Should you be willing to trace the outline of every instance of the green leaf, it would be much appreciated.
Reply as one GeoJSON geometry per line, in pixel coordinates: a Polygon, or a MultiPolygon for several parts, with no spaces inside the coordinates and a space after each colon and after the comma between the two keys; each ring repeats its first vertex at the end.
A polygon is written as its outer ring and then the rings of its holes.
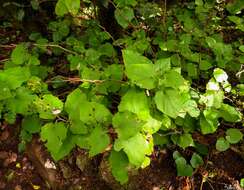
{"type": "Polygon", "coordinates": [[[128,180],[128,174],[127,167],[129,163],[126,154],[122,151],[119,152],[112,150],[111,154],[110,152],[109,163],[111,167],[112,173],[116,180],[120,182],[121,184],[125,184],[128,180]]]}
{"type": "Polygon", "coordinates": [[[226,151],[230,146],[229,142],[222,137],[218,138],[218,139],[216,143],[216,149],[219,151],[226,151]]]}
{"type": "Polygon", "coordinates": [[[183,77],[177,72],[177,71],[171,70],[164,75],[165,77],[164,86],[167,87],[171,87],[177,89],[178,89],[182,86],[184,85],[185,81],[183,77]]]}
{"type": "Polygon", "coordinates": [[[227,81],[228,77],[229,76],[225,73],[226,72],[221,69],[217,68],[213,70],[215,71],[214,72],[213,75],[217,82],[221,82],[219,83],[227,81]]]}
{"type": "Polygon", "coordinates": [[[10,89],[10,90],[15,89],[19,87],[30,78],[31,74],[30,73],[29,68],[25,67],[12,67],[14,68],[10,68],[0,71],[0,84],[2,84],[2,86],[5,86],[10,89]]]}
{"type": "Polygon", "coordinates": [[[79,114],[76,113],[79,112],[80,105],[84,102],[87,102],[87,98],[85,94],[81,92],[81,90],[77,88],[78,89],[76,89],[68,95],[65,103],[65,109],[66,111],[69,115],[69,117],[74,118],[78,117],[76,116],[81,114],[77,113],[79,114]]]}
{"type": "Polygon", "coordinates": [[[241,131],[239,129],[231,128],[232,129],[228,129],[226,132],[226,139],[229,143],[234,144],[235,144],[242,140],[243,139],[243,135],[241,131]]]}
{"type": "Polygon", "coordinates": [[[145,137],[142,134],[138,133],[136,135],[126,140],[121,140],[117,139],[115,142],[115,143],[114,147],[116,151],[120,151],[122,148],[127,155],[130,163],[137,167],[138,167],[142,166],[144,162],[148,160],[147,155],[151,154],[152,150],[152,147],[145,137]]]}
{"type": "Polygon", "coordinates": [[[34,102],[39,113],[40,118],[45,119],[54,119],[56,116],[57,115],[62,112],[63,108],[63,102],[61,100],[54,96],[50,94],[47,94],[42,96],[42,99],[38,99],[34,102]]]}
{"type": "Polygon", "coordinates": [[[2,100],[7,99],[12,97],[12,94],[9,88],[8,88],[3,84],[0,83],[0,100],[2,100]]]}
{"type": "Polygon", "coordinates": [[[161,146],[169,144],[170,141],[168,136],[162,135],[164,134],[155,133],[154,135],[153,133],[153,137],[154,145],[160,145],[161,146]]]}
{"type": "Polygon", "coordinates": [[[100,126],[98,126],[94,128],[89,137],[88,142],[90,146],[89,155],[91,157],[103,152],[108,146],[110,143],[110,139],[108,135],[106,130],[105,130],[100,126]]]}
{"type": "Polygon", "coordinates": [[[65,0],[65,4],[68,10],[72,15],[76,15],[78,12],[80,8],[80,0],[65,0]]]}
{"type": "Polygon", "coordinates": [[[220,117],[222,117],[225,121],[230,122],[237,122],[241,120],[242,116],[242,114],[233,107],[227,104],[222,104],[221,109],[220,107],[219,113],[220,117]]]}
{"type": "Polygon", "coordinates": [[[177,144],[184,149],[187,147],[191,146],[195,145],[194,144],[191,134],[184,134],[180,135],[177,141],[177,144]]]}
{"type": "Polygon", "coordinates": [[[146,96],[144,92],[138,90],[132,89],[128,91],[122,98],[118,108],[120,112],[127,111],[129,111],[138,115],[138,116],[145,117],[147,118],[149,115],[149,110],[148,101],[146,96]]]}
{"type": "Polygon", "coordinates": [[[204,110],[202,115],[200,117],[200,126],[202,134],[207,134],[214,133],[217,129],[219,124],[218,119],[219,116],[217,111],[209,109],[205,110],[204,110]]]}
{"type": "Polygon", "coordinates": [[[154,65],[155,72],[160,75],[164,75],[163,74],[171,69],[171,59],[169,58],[164,58],[156,60],[155,64],[154,65]]]}
{"type": "Polygon", "coordinates": [[[32,133],[36,133],[40,131],[41,127],[41,122],[38,116],[36,115],[33,115],[25,117],[22,121],[22,125],[21,123],[22,128],[32,134],[32,133]]]}
{"type": "Polygon", "coordinates": [[[41,132],[40,134],[42,141],[46,141],[45,145],[51,154],[55,161],[56,160],[62,159],[58,156],[58,153],[60,150],[67,135],[67,129],[65,123],[60,122],[58,123],[49,123],[45,125],[41,128],[41,132]]]}
{"type": "Polygon", "coordinates": [[[208,69],[212,68],[212,65],[210,61],[206,60],[201,60],[200,64],[199,65],[199,69],[205,71],[210,70],[208,69]]]}
{"type": "Polygon", "coordinates": [[[126,73],[129,79],[133,81],[132,82],[143,88],[150,89],[156,88],[155,87],[155,73],[154,66],[150,60],[136,52],[131,50],[123,50],[123,58],[125,66],[126,73]]]}
{"type": "Polygon", "coordinates": [[[199,77],[198,76],[197,66],[196,65],[192,63],[188,63],[187,66],[188,77],[189,76],[195,78],[199,77]]]}
{"type": "Polygon", "coordinates": [[[63,16],[68,13],[70,13],[74,15],[76,15],[78,13],[80,6],[80,0],[58,0],[58,1],[55,8],[55,13],[59,16],[63,16]]]}
{"type": "Polygon", "coordinates": [[[37,56],[30,56],[28,61],[28,65],[40,65],[40,61],[37,56]]]}
{"type": "Polygon", "coordinates": [[[180,94],[178,90],[170,89],[164,89],[166,90],[157,91],[154,99],[157,107],[160,111],[173,118],[176,118],[180,113],[184,107],[185,103],[189,100],[189,95],[187,94],[180,94]]]}
{"type": "Polygon", "coordinates": [[[15,95],[14,97],[7,100],[6,101],[8,108],[12,110],[14,112],[19,114],[26,115],[30,114],[31,109],[33,101],[34,101],[37,96],[32,94],[32,93],[29,89],[22,87],[21,87],[16,90],[15,95]]]}
{"type": "Polygon", "coordinates": [[[202,166],[204,162],[203,161],[202,157],[196,153],[193,153],[192,157],[190,161],[191,164],[193,168],[198,168],[201,164],[202,166]]]}
{"type": "Polygon", "coordinates": [[[22,44],[19,44],[19,46],[18,44],[12,52],[11,55],[11,59],[13,63],[17,65],[21,65],[25,63],[28,60],[29,56],[26,46],[22,44]]]}
{"type": "Polygon", "coordinates": [[[187,163],[185,159],[186,158],[180,157],[175,160],[177,171],[177,175],[180,176],[192,176],[193,172],[193,168],[188,164],[187,163]]]}
{"type": "Polygon", "coordinates": [[[199,111],[197,103],[193,100],[190,100],[185,103],[185,107],[184,110],[192,117],[198,117],[200,114],[200,109],[199,111]]]}
{"type": "Polygon", "coordinates": [[[127,28],[129,24],[132,20],[134,17],[134,12],[132,8],[128,7],[124,7],[122,8],[116,8],[115,13],[115,17],[117,21],[123,28],[127,28]]]}
{"type": "Polygon", "coordinates": [[[224,97],[224,92],[221,90],[207,90],[207,92],[203,95],[202,95],[200,99],[200,103],[204,103],[207,107],[220,108],[222,106],[224,97]]]}
{"type": "Polygon", "coordinates": [[[244,179],[243,177],[240,181],[240,185],[243,189],[244,187],[244,179]]]}
{"type": "Polygon", "coordinates": [[[112,122],[115,129],[118,134],[119,139],[128,139],[134,136],[142,129],[144,122],[138,119],[135,114],[128,112],[122,112],[124,113],[119,113],[115,114],[113,118],[113,122],[112,122]]]}
{"type": "Polygon", "coordinates": [[[242,45],[238,48],[243,52],[244,52],[244,45],[242,45]]]}
{"type": "Polygon", "coordinates": [[[59,151],[55,153],[55,156],[56,160],[59,160],[63,158],[68,155],[75,146],[75,140],[74,136],[73,136],[68,133],[67,132],[67,136],[63,141],[62,145],[59,150],[59,151]]]}

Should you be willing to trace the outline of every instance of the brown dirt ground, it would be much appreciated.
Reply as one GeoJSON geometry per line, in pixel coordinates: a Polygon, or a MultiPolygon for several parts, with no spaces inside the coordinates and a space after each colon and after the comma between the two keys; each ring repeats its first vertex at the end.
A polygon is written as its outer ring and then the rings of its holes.
{"type": "MultiPolygon", "coordinates": [[[[110,182],[103,180],[99,172],[99,166],[102,160],[101,156],[96,157],[90,161],[89,165],[82,172],[75,164],[74,159],[79,155],[85,156],[85,152],[81,150],[75,150],[70,157],[58,163],[55,171],[49,171],[43,167],[42,159],[51,159],[43,146],[36,136],[31,146],[28,147],[26,152],[22,153],[18,153],[18,146],[19,140],[18,136],[19,130],[17,125],[2,125],[0,128],[0,189],[7,190],[18,190],[49,189],[48,182],[55,189],[70,189],[101,190],[109,190],[115,187],[110,182]],[[70,169],[70,173],[66,172],[62,170],[63,166],[70,169]]],[[[212,152],[205,158],[205,165],[198,169],[192,177],[177,177],[171,150],[156,150],[152,157],[152,164],[147,168],[138,172],[138,174],[131,177],[130,183],[127,188],[131,190],[160,190],[164,189],[175,190],[188,190],[193,189],[200,190],[241,190],[239,180],[244,177],[244,160],[236,151],[230,150],[222,153],[212,152]]],[[[190,150],[183,152],[186,156],[190,150]]],[[[209,138],[213,138],[211,135],[209,138]]]]}

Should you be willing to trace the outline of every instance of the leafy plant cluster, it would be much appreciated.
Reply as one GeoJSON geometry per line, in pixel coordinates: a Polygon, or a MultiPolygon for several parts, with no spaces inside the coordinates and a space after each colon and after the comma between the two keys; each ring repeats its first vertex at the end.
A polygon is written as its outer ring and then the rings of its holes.
{"type": "MultiPolygon", "coordinates": [[[[233,144],[239,143],[243,138],[241,127],[243,103],[238,100],[244,95],[243,76],[244,50],[243,39],[239,38],[243,31],[243,20],[242,16],[244,4],[241,0],[231,2],[207,0],[198,0],[171,4],[166,1],[162,3],[150,2],[142,0],[103,0],[100,4],[87,0],[58,0],[55,9],[57,19],[49,22],[47,29],[50,35],[45,36],[36,32],[30,33],[29,42],[18,44],[11,53],[10,60],[3,65],[4,69],[0,71],[0,106],[1,118],[9,123],[14,123],[18,114],[22,117],[22,124],[20,150],[24,149],[26,143],[31,141],[33,134],[39,133],[42,140],[55,161],[59,160],[68,155],[73,148],[77,146],[88,151],[91,157],[106,152],[113,176],[122,184],[128,182],[128,172],[133,168],[146,168],[150,163],[150,156],[153,152],[155,146],[166,146],[177,145],[173,156],[179,176],[191,176],[194,168],[198,167],[204,163],[202,157],[207,154],[207,147],[199,143],[192,137],[192,133],[213,134],[220,128],[226,129],[225,136],[219,137],[216,143],[216,150],[225,151],[233,144]],[[116,36],[100,23],[99,10],[112,8],[114,12],[112,16],[116,22],[120,32],[116,36]],[[188,162],[180,152],[190,146],[195,152],[188,162]],[[225,123],[238,123],[237,127],[226,128],[225,123]],[[233,31],[233,39],[227,39],[226,32],[233,31]],[[237,82],[233,86],[228,79],[234,78],[237,82]]],[[[37,4],[34,10],[39,10],[37,4]]]]}

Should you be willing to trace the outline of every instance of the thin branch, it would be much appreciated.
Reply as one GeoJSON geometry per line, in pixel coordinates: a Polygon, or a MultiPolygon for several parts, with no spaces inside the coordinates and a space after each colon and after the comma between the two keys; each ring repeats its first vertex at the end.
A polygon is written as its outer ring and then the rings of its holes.
{"type": "Polygon", "coordinates": [[[0,43],[0,48],[15,48],[16,46],[16,44],[2,45],[0,43]]]}
{"type": "Polygon", "coordinates": [[[52,79],[45,82],[50,83],[57,83],[68,82],[73,83],[86,82],[91,83],[100,84],[107,81],[112,81],[120,83],[127,83],[124,81],[110,79],[104,80],[98,80],[86,79],[82,79],[78,77],[73,77],[75,78],[69,77],[61,77],[61,81],[53,81],[52,79]]]}
{"type": "Polygon", "coordinates": [[[0,59],[0,63],[2,63],[10,60],[8,59],[2,59],[1,61],[0,59]]]}
{"type": "Polygon", "coordinates": [[[34,46],[39,47],[55,47],[60,49],[68,53],[70,53],[75,55],[79,54],[74,51],[67,49],[60,45],[56,44],[42,44],[44,45],[40,44],[33,44],[34,46]]]}

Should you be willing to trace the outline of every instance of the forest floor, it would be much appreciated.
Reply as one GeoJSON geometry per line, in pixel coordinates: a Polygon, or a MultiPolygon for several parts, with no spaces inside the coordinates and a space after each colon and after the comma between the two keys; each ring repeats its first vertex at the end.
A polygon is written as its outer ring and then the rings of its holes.
{"type": "MultiPolygon", "coordinates": [[[[172,190],[176,189],[183,190],[197,189],[208,190],[242,190],[239,184],[239,180],[244,177],[244,160],[238,152],[234,149],[222,153],[210,152],[205,161],[206,164],[197,170],[192,177],[177,177],[173,159],[171,150],[156,150],[152,157],[152,164],[147,168],[138,172],[137,174],[133,174],[127,187],[121,187],[115,182],[107,172],[106,166],[103,168],[103,158],[99,156],[89,160],[85,152],[81,150],[75,150],[69,158],[54,164],[45,149],[43,145],[39,142],[38,137],[35,137],[24,153],[18,153],[19,133],[19,129],[18,125],[1,125],[0,130],[0,189],[7,190],[17,190],[48,189],[51,187],[54,189],[68,189],[101,190],[119,189],[142,190],[160,190],[167,189],[172,190]]],[[[215,136],[204,137],[205,143],[211,143],[215,136]]]]}

